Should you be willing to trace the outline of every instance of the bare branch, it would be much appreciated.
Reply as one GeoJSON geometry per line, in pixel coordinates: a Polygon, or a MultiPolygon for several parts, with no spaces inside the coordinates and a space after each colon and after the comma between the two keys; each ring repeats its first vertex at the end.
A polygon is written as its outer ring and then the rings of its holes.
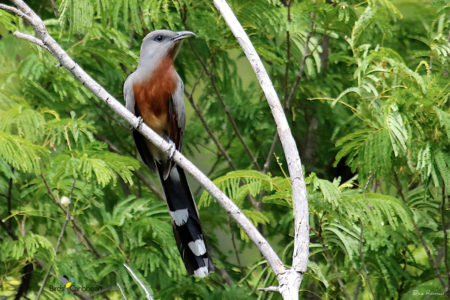
{"type": "Polygon", "coordinates": [[[442,185],[442,198],[440,210],[441,210],[441,223],[442,229],[444,236],[444,262],[447,275],[447,290],[446,292],[447,296],[450,296],[450,289],[449,291],[450,285],[450,273],[448,255],[448,241],[447,226],[445,217],[446,205],[446,201],[447,195],[445,182],[443,180],[442,185]]]}
{"type": "Polygon", "coordinates": [[[258,288],[259,291],[272,292],[280,292],[279,287],[273,286],[269,286],[271,287],[262,288],[258,288]]]}
{"type": "Polygon", "coordinates": [[[216,84],[214,75],[209,69],[207,65],[194,47],[191,41],[188,42],[194,54],[199,61],[210,80],[212,88],[216,94],[220,104],[221,104],[232,126],[234,132],[238,138],[251,159],[255,167],[259,170],[261,170],[259,165],[255,156],[245,141],[234,119],[231,114],[230,109],[224,101],[216,84]]]}
{"type": "Polygon", "coordinates": [[[267,174],[268,170],[269,170],[271,161],[274,154],[275,149],[278,141],[278,135],[276,132],[273,138],[271,146],[265,162],[264,165],[263,171],[261,171],[265,174],[267,174]]]}
{"type": "MultiPolygon", "coordinates": [[[[11,214],[12,206],[11,208],[12,197],[13,179],[13,177],[12,176],[9,180],[8,186],[7,199],[7,211],[9,217],[11,214]]],[[[8,228],[12,230],[10,221],[7,221],[6,224],[8,227],[8,228]]],[[[11,172],[14,173],[14,169],[15,168],[11,167],[11,172]]]]}
{"type": "MultiPolygon", "coordinates": [[[[201,74],[198,78],[193,87],[191,93],[188,94],[185,90],[185,94],[196,113],[203,125],[208,134],[216,145],[219,151],[219,154],[223,156],[227,161],[233,170],[237,170],[237,168],[226,150],[215,135],[212,130],[207,123],[202,114],[199,108],[195,103],[193,99],[193,96],[195,89],[204,73],[203,69],[201,74]]],[[[249,192],[248,197],[253,207],[259,211],[260,211],[261,205],[254,199],[249,192]]],[[[240,181],[242,185],[244,181],[240,181]]]]}
{"type": "MultiPolygon", "coordinates": [[[[64,224],[63,225],[59,236],[57,242],[55,249],[55,254],[57,254],[59,250],[60,245],[68,223],[70,219],[70,206],[68,206],[66,211],[66,215],[64,224]]],[[[36,297],[36,300],[39,300],[47,281],[49,276],[52,269],[52,265],[51,264],[45,276],[40,288],[36,297]]],[[[73,194],[74,186],[75,188],[76,179],[74,178],[69,198],[69,201],[71,201],[73,194]]]]}
{"type": "Polygon", "coordinates": [[[199,108],[195,103],[193,99],[193,94],[195,86],[195,84],[192,92],[188,94],[185,90],[185,94],[187,98],[188,98],[189,102],[193,108],[201,122],[203,126],[214,143],[218,149],[221,155],[225,158],[232,169],[235,170],[237,169],[231,158],[223,146],[218,139],[214,134],[204,118],[202,113],[199,108]]]}
{"type": "Polygon", "coordinates": [[[148,300],[153,300],[153,299],[149,292],[147,288],[137,276],[133,271],[127,264],[123,264],[125,267],[130,273],[137,283],[141,286],[145,293],[148,300]]]}
{"type": "MultiPolygon", "coordinates": [[[[93,298],[79,290],[75,290],[74,293],[74,295],[81,299],[86,300],[94,300],[93,298]]],[[[43,262],[38,259],[34,260],[37,262],[42,269],[46,268],[46,266],[43,262]]],[[[53,272],[52,272],[49,274],[55,277],[58,276],[53,272]]]]}
{"type": "Polygon", "coordinates": [[[59,17],[59,13],[57,8],[55,4],[55,1],[54,0],[50,0],[52,8],[54,12],[55,16],[56,17],[58,18],[59,17]]]}
{"type": "MultiPolygon", "coordinates": [[[[32,25],[37,35],[49,49],[52,55],[57,58],[61,65],[67,69],[84,85],[96,96],[107,104],[114,111],[118,114],[163,152],[169,155],[173,154],[172,159],[194,177],[219,203],[235,220],[247,234],[255,244],[269,263],[275,274],[284,274],[286,271],[281,261],[278,256],[267,241],[256,228],[235,204],[206,176],[191,162],[178,151],[174,151],[172,145],[162,138],[144,123],[140,122],[138,118],[128,110],[89,75],[74,61],[48,33],[42,20],[21,0],[12,0],[19,9],[23,12],[30,15],[32,20],[32,25]]],[[[290,128],[281,125],[282,132],[290,128]]],[[[84,235],[85,240],[89,245],[90,240],[84,235]]],[[[298,177],[293,177],[293,181],[297,182],[298,177]]],[[[78,224],[72,220],[73,225],[78,224]]],[[[94,251],[95,247],[90,249],[94,251]]]]}
{"type": "Polygon", "coordinates": [[[116,284],[118,287],[121,293],[124,300],[128,300],[127,299],[126,295],[125,295],[123,290],[119,283],[116,283],[116,284]]]}
{"type": "Polygon", "coordinates": [[[25,19],[31,23],[32,23],[32,19],[30,17],[19,10],[17,8],[0,3],[0,9],[2,9],[11,12],[20,17],[24,19],[25,19]]]}
{"type": "MultiPolygon", "coordinates": [[[[290,39],[289,31],[287,31],[287,45],[288,61],[286,66],[285,81],[285,89],[284,102],[283,107],[285,110],[290,108],[290,105],[296,90],[299,84],[303,77],[304,69],[306,64],[306,60],[313,52],[309,53],[309,44],[310,40],[313,30],[314,26],[314,22],[312,20],[310,24],[311,31],[309,31],[305,39],[305,43],[303,52],[298,73],[296,77],[296,80],[289,93],[288,92],[288,85],[287,81],[289,68],[288,69],[290,54],[290,44],[289,37],[290,39]]],[[[272,160],[275,147],[278,141],[278,136],[276,133],[273,138],[272,145],[267,156],[266,161],[264,165],[263,173],[266,174],[269,169],[271,160],[272,160]]],[[[288,7],[288,17],[290,17],[290,1],[287,3],[288,7]]],[[[315,14],[311,14],[312,19],[315,14]]]]}
{"type": "Polygon", "coordinates": [[[283,147],[291,179],[291,183],[293,195],[294,225],[295,236],[294,237],[294,248],[292,269],[279,273],[275,272],[279,281],[280,287],[280,292],[285,299],[298,299],[298,291],[304,272],[306,272],[309,253],[309,233],[308,204],[306,190],[300,158],[296,144],[291,132],[285,115],[277,94],[262,62],[253,45],[247,35],[242,26],[225,0],[213,0],[213,2],[230,28],[239,43],[252,66],[265,95],[274,118],[277,125],[278,134],[283,147]]]}
{"type": "MultiPolygon", "coordinates": [[[[89,238],[85,233],[80,224],[71,216],[70,215],[70,219],[75,230],[83,239],[86,243],[86,248],[93,252],[97,258],[100,258],[101,256],[94,246],[92,242],[89,238]]],[[[47,181],[44,175],[45,174],[41,174],[41,177],[48,191],[50,196],[54,199],[55,202],[66,215],[67,213],[66,208],[63,207],[58,198],[54,193],[47,181]]],[[[73,191],[73,186],[72,189],[73,191]]],[[[80,241],[81,243],[81,238],[80,241]]]]}
{"type": "Polygon", "coordinates": [[[366,265],[363,252],[362,250],[363,240],[363,224],[364,223],[360,222],[360,237],[359,250],[361,261],[362,267],[363,265],[364,275],[365,277],[369,287],[370,293],[371,293],[374,300],[376,300],[376,297],[373,291],[373,290],[369,274],[369,272],[366,265]]]}
{"type": "Polygon", "coordinates": [[[344,294],[345,298],[349,300],[351,299],[346,289],[339,272],[335,263],[334,260],[333,256],[326,244],[322,234],[322,228],[320,223],[319,225],[319,231],[316,230],[312,228],[312,229],[319,239],[320,242],[324,250],[324,255],[327,261],[332,268],[339,285],[340,288],[344,294]]]}
{"type": "Polygon", "coordinates": [[[28,41],[37,45],[43,48],[48,51],[50,51],[49,50],[40,39],[37,38],[27,34],[25,34],[19,31],[16,31],[12,34],[15,36],[21,39],[28,41]]]}
{"type": "MultiPolygon", "coordinates": [[[[430,249],[423,236],[416,222],[413,217],[412,221],[416,234],[418,237],[424,248],[426,253],[429,260],[430,266],[433,268],[437,278],[438,278],[445,291],[447,291],[447,287],[443,279],[440,271],[436,262],[431,253],[430,249]]],[[[398,177],[397,173],[393,170],[395,185],[400,196],[404,204],[407,205],[406,197],[405,196],[403,192],[401,184],[398,177]]]]}

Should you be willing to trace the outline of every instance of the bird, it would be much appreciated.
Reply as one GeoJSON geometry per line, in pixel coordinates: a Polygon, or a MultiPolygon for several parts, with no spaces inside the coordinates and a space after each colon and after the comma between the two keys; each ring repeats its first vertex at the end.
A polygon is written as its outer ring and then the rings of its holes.
{"type": "MultiPolygon", "coordinates": [[[[197,36],[192,32],[188,31],[157,30],[147,34],[142,41],[138,65],[135,71],[128,76],[124,84],[123,92],[127,109],[139,118],[139,125],[143,122],[146,124],[179,151],[181,151],[186,122],[184,102],[184,85],[182,79],[175,70],[174,61],[185,38],[197,36]]],[[[186,179],[184,170],[173,162],[173,160],[142,136],[135,128],[133,134],[135,145],[142,160],[151,170],[158,174],[163,188],[171,219],[172,226],[177,246],[188,274],[202,278],[214,271],[214,266],[204,238],[196,205],[186,179]]]]}

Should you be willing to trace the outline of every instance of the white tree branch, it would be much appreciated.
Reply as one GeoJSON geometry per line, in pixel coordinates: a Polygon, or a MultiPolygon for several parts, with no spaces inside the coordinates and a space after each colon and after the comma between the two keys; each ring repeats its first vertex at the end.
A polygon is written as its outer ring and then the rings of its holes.
{"type": "Polygon", "coordinates": [[[31,18],[27,15],[21,12],[21,11],[14,7],[0,3],[0,9],[5,10],[11,12],[20,17],[24,19],[25,19],[31,23],[32,22],[31,18]]]}
{"type": "Polygon", "coordinates": [[[48,51],[50,51],[44,44],[41,40],[33,36],[26,34],[23,33],[19,31],[16,31],[12,34],[18,38],[28,41],[37,45],[43,48],[48,51]]]}
{"type": "Polygon", "coordinates": [[[291,183],[293,196],[294,226],[295,233],[294,240],[294,248],[292,268],[283,274],[277,272],[277,276],[280,286],[280,291],[284,299],[298,299],[298,291],[303,275],[307,268],[309,252],[309,222],[307,194],[299,153],[277,94],[262,62],[249,38],[228,4],[225,0],[212,0],[214,4],[223,17],[241,46],[251,65],[266,97],[276,123],[278,133],[286,158],[291,179],[291,183]]]}
{"type": "Polygon", "coordinates": [[[118,287],[121,293],[124,300],[127,300],[127,298],[120,284],[118,283],[115,284],[118,286],[118,287]]]}
{"type": "MultiPolygon", "coordinates": [[[[115,112],[123,118],[156,146],[167,154],[173,153],[173,147],[144,123],[139,126],[139,120],[111,95],[76,63],[72,59],[48,33],[43,22],[37,14],[27,6],[25,2],[21,0],[12,0],[19,10],[30,18],[33,27],[37,36],[49,50],[51,54],[85,86],[96,96],[107,104],[115,112]]],[[[182,167],[196,179],[219,203],[235,220],[247,234],[267,260],[275,274],[281,274],[286,272],[286,271],[280,259],[270,245],[238,207],[205,175],[192,163],[178,151],[174,151],[173,159],[178,165],[182,167]]]]}
{"type": "MultiPolygon", "coordinates": [[[[153,299],[149,292],[147,288],[137,276],[133,271],[127,264],[123,264],[125,267],[130,273],[137,283],[141,286],[145,293],[148,300],[153,300],[153,299]]],[[[122,290],[121,291],[122,293],[122,290]]],[[[123,296],[123,293],[122,294],[123,296]]]]}
{"type": "Polygon", "coordinates": [[[279,287],[277,286],[270,286],[268,287],[262,288],[258,288],[259,291],[272,292],[280,292],[279,289],[279,287]]]}

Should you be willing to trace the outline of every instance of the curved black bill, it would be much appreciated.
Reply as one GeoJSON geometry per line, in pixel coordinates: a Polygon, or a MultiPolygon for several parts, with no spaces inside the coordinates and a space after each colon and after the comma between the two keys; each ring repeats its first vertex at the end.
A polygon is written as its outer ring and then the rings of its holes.
{"type": "Polygon", "coordinates": [[[172,40],[175,41],[190,37],[194,37],[198,36],[194,33],[190,31],[178,31],[176,35],[172,40]]]}

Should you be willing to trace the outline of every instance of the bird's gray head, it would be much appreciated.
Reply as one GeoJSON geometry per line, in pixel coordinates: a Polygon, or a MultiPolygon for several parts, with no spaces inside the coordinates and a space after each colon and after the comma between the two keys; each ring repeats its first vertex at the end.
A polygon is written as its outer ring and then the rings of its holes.
{"type": "Polygon", "coordinates": [[[147,64],[151,64],[159,60],[166,55],[172,55],[174,60],[180,47],[181,43],[183,39],[189,37],[196,36],[193,32],[187,31],[182,31],[176,32],[169,30],[158,30],[148,33],[143,40],[141,48],[140,53],[139,65],[147,64]]]}

